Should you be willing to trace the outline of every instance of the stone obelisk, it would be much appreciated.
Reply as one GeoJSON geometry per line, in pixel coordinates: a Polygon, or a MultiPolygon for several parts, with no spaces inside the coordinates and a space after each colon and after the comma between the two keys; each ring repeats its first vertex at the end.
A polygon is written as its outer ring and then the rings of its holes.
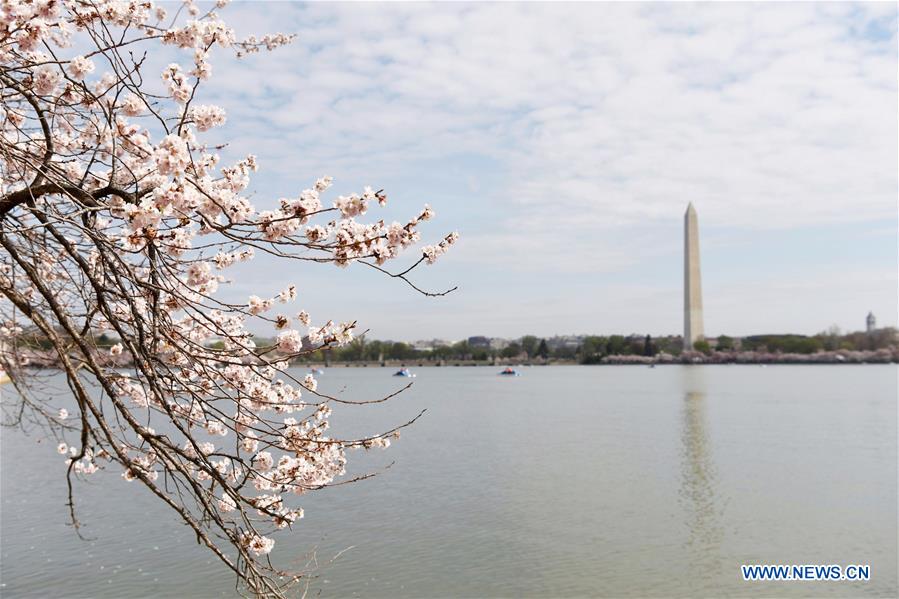
{"type": "Polygon", "coordinates": [[[697,214],[691,202],[684,216],[684,350],[694,350],[694,343],[704,338],[700,264],[699,241],[697,214]]]}

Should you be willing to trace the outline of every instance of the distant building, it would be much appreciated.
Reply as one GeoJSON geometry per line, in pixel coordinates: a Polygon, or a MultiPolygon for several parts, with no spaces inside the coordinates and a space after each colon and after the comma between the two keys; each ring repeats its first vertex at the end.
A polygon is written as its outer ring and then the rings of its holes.
{"type": "Polygon", "coordinates": [[[556,350],[564,348],[575,349],[580,346],[583,341],[584,336],[556,336],[546,339],[547,347],[551,350],[556,350]]]}
{"type": "Polygon", "coordinates": [[[490,338],[490,348],[497,351],[502,350],[509,346],[510,342],[508,340],[500,338],[490,338]]]}
{"type": "Polygon", "coordinates": [[[868,333],[873,332],[876,328],[876,319],[873,313],[870,310],[866,318],[866,329],[868,333]]]}
{"type": "Polygon", "coordinates": [[[419,351],[432,351],[438,348],[450,346],[452,344],[442,339],[434,339],[430,340],[419,340],[412,343],[413,348],[419,351]]]}
{"type": "Polygon", "coordinates": [[[484,336],[473,336],[468,338],[468,343],[469,347],[474,348],[483,348],[487,349],[491,346],[490,339],[484,336]]]}

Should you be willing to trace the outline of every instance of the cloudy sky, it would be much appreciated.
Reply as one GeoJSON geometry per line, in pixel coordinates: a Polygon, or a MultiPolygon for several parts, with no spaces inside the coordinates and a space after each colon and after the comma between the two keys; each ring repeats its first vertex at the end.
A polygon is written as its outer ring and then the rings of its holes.
{"type": "Polygon", "coordinates": [[[402,221],[427,201],[438,214],[423,231],[430,241],[458,229],[462,240],[440,263],[417,271],[417,281],[432,289],[460,286],[447,298],[427,299],[369,269],[276,265],[260,259],[240,272],[231,293],[277,292],[287,280],[299,284],[300,303],[317,321],[356,319],[377,338],[406,339],[599,333],[679,333],[682,329],[682,213],[692,200],[700,218],[706,330],[709,335],[778,332],[815,333],[833,325],[857,331],[871,309],[882,325],[897,325],[897,4],[748,4],[278,3],[232,4],[223,13],[241,33],[280,31],[299,34],[293,46],[237,62],[220,55],[203,101],[215,101],[228,109],[229,124],[216,134],[231,140],[230,154],[256,153],[262,166],[253,183],[256,207],[297,193],[324,173],[335,177],[334,193],[347,193],[367,184],[388,190],[391,205],[368,216],[402,221]]]}

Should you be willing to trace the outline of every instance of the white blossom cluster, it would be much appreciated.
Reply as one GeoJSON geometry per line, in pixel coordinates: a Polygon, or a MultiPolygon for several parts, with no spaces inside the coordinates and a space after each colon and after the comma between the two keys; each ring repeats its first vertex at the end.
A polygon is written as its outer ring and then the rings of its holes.
{"type": "MultiPolygon", "coordinates": [[[[268,554],[275,543],[265,532],[288,528],[303,516],[303,510],[284,499],[319,489],[344,475],[348,448],[387,448],[395,431],[347,441],[328,436],[331,398],[320,394],[312,375],[297,381],[286,369],[292,357],[352,341],[355,322],[313,324],[308,312],[270,315],[275,306],[296,301],[300,290],[291,284],[272,297],[260,290],[239,305],[216,299],[228,268],[262,253],[345,266],[359,260],[379,267],[422,239],[418,227],[434,215],[428,206],[406,223],[360,222],[372,207],[386,205],[387,195],[370,187],[326,201],[332,178],[322,177],[295,195],[256,206],[245,193],[259,167],[253,155],[226,166],[200,135],[227,122],[223,107],[200,103],[202,84],[212,76],[211,54],[219,48],[245,55],[287,44],[293,37],[282,33],[239,40],[218,14],[224,3],[205,13],[189,0],[178,10],[146,0],[0,0],[0,76],[4,87],[0,117],[0,218],[11,223],[0,270],[0,336],[11,345],[28,331],[42,333],[58,347],[78,401],[78,414],[59,408],[43,412],[63,438],[79,439],[76,445],[58,443],[71,472],[86,476],[115,463],[126,481],[140,481],[160,494],[189,493],[197,505],[178,513],[202,536],[213,527],[238,548],[251,575],[262,576],[253,558],[268,554]],[[138,62],[142,46],[151,52],[160,43],[186,56],[154,75],[152,85],[138,62]],[[279,331],[272,347],[257,347],[247,325],[254,319],[268,321],[279,331]],[[100,398],[81,390],[81,379],[91,375],[100,398]],[[115,342],[97,345],[91,335],[109,334],[115,342]]],[[[433,263],[459,236],[453,232],[436,245],[424,247],[417,262],[433,263]]]]}

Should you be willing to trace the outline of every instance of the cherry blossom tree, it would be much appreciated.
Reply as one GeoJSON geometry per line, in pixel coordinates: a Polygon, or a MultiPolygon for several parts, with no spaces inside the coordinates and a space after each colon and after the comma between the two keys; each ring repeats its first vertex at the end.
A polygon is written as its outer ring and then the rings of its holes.
{"type": "Polygon", "coordinates": [[[236,574],[242,592],[260,596],[282,596],[304,573],[280,571],[269,559],[278,529],[292,529],[303,515],[297,496],[351,480],[344,476],[348,451],[387,446],[405,424],[358,439],[333,439],[327,434],[333,405],[355,403],[319,393],[313,376],[297,377],[287,369],[291,358],[351,341],[355,322],[317,321],[295,304],[297,288],[290,284],[275,296],[225,301],[218,292],[229,266],[265,253],[275,260],[338,265],[364,264],[405,282],[424,294],[408,277],[414,267],[434,262],[457,238],[456,232],[418,250],[409,267],[394,273],[386,264],[420,242],[419,226],[433,216],[428,206],[405,223],[360,222],[369,209],[387,202],[385,192],[366,187],[362,192],[326,200],[332,179],[323,176],[292,196],[253,205],[245,192],[258,163],[252,154],[232,164],[220,164],[220,147],[203,143],[203,133],[227,123],[224,108],[199,101],[212,72],[211,55],[230,52],[236,60],[289,43],[292,36],[277,34],[240,40],[220,16],[224,1],[205,12],[191,2],[159,6],[148,0],[0,0],[0,79],[2,86],[0,157],[0,363],[17,389],[12,421],[38,423],[54,435],[66,463],[71,519],[77,524],[72,480],[107,469],[143,486],[178,514],[202,543],[236,574]],[[33,382],[39,372],[28,367],[28,341],[40,337],[67,378],[68,410],[33,382]],[[250,331],[256,324],[278,329],[275,343],[257,346],[250,331]],[[148,56],[178,57],[160,72],[150,70],[148,56]],[[100,332],[115,343],[98,344],[100,332]]]}

